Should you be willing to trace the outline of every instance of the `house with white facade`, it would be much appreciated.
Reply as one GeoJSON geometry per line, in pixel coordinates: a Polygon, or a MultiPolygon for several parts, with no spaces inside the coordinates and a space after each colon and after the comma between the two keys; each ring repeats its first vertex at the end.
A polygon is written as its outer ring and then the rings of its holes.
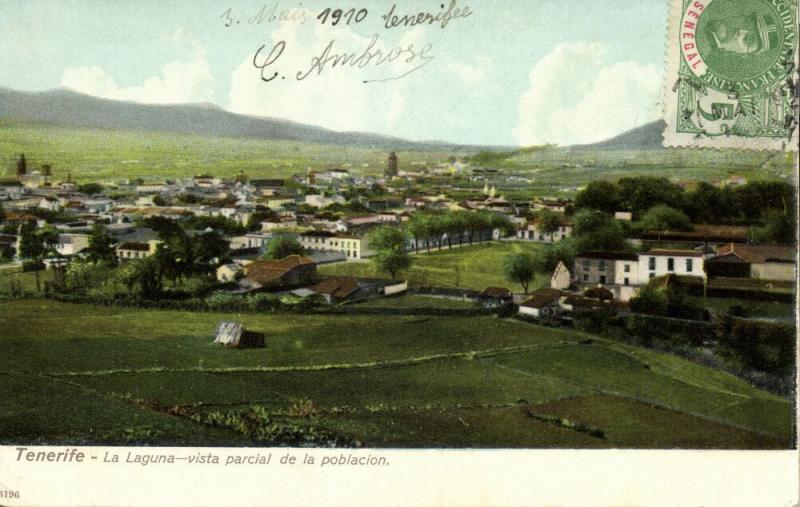
{"type": "Polygon", "coordinates": [[[301,245],[307,250],[327,251],[342,252],[348,260],[353,259],[361,259],[371,254],[366,247],[366,238],[353,235],[339,234],[333,233],[326,231],[313,231],[300,234],[298,239],[301,245]]]}
{"type": "Polygon", "coordinates": [[[577,284],[594,286],[599,285],[638,285],[638,258],[636,254],[598,252],[584,252],[577,255],[575,259],[574,269],[575,275],[574,279],[577,284]]]}
{"type": "Polygon", "coordinates": [[[76,255],[83,250],[89,247],[89,240],[90,236],[87,234],[66,233],[68,234],[58,234],[58,243],[55,250],[61,255],[66,256],[76,255]]]}
{"type": "Polygon", "coordinates": [[[541,221],[537,218],[532,219],[525,227],[517,231],[517,239],[549,243],[554,242],[573,236],[573,225],[571,220],[565,216],[559,216],[560,222],[558,229],[554,232],[543,232],[541,221]]]}
{"type": "Polygon", "coordinates": [[[667,274],[671,274],[706,278],[704,266],[704,254],[698,251],[690,250],[666,249],[654,249],[638,254],[638,266],[639,284],[646,284],[650,279],[667,274]]]}

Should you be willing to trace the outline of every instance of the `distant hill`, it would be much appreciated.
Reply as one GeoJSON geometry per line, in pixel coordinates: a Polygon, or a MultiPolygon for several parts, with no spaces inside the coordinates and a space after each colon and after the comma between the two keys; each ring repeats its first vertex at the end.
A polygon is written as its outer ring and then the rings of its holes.
{"type": "Polygon", "coordinates": [[[0,117],[27,122],[41,122],[63,126],[169,132],[215,136],[297,141],[306,143],[346,145],[357,147],[414,150],[488,149],[484,147],[470,147],[438,141],[417,142],[377,134],[356,132],[339,132],[282,119],[234,114],[211,104],[152,105],[103,99],[64,89],[33,93],[20,92],[0,87],[0,117]]]}
{"type": "Polygon", "coordinates": [[[654,149],[663,149],[663,134],[666,124],[663,120],[658,120],[632,129],[618,135],[607,140],[591,144],[571,146],[570,149],[575,150],[619,150],[641,149],[645,150],[654,149]]]}

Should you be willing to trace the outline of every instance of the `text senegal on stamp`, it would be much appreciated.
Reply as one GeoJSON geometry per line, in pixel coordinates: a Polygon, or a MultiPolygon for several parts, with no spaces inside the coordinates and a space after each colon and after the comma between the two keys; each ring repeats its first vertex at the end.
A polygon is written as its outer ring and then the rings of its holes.
{"type": "Polygon", "coordinates": [[[665,91],[665,118],[667,125],[664,135],[664,145],[671,146],[748,148],[753,149],[797,149],[798,111],[797,7],[793,0],[672,0],[668,33],[668,67],[665,91]]]}

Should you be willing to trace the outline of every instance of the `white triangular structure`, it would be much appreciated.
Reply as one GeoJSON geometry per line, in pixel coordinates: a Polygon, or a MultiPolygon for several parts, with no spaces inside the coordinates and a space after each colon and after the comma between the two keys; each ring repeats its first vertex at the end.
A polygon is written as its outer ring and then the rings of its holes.
{"type": "Polygon", "coordinates": [[[559,261],[551,277],[551,281],[550,285],[552,289],[564,290],[569,288],[571,284],[571,273],[563,262],[559,261]]]}

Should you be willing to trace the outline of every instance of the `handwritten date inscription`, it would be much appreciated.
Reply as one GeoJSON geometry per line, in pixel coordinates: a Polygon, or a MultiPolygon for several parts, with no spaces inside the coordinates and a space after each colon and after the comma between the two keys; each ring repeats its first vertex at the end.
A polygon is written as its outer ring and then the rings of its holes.
{"type": "MultiPolygon", "coordinates": [[[[294,74],[295,81],[303,81],[310,77],[319,76],[329,69],[374,69],[381,66],[383,74],[371,79],[364,79],[363,83],[380,82],[401,79],[429,64],[434,58],[431,54],[433,44],[403,44],[393,47],[383,43],[379,34],[375,33],[362,48],[341,48],[336,38],[332,38],[317,56],[313,56],[307,64],[301,64],[301,69],[294,74]]],[[[367,25],[370,12],[367,7],[349,6],[340,8],[326,7],[313,18],[314,14],[304,8],[280,9],[280,1],[273,4],[265,4],[257,14],[245,19],[250,24],[260,24],[264,22],[295,22],[301,24],[314,19],[322,25],[333,27],[367,25]]],[[[430,26],[445,29],[456,19],[470,17],[474,12],[467,6],[457,7],[457,0],[450,0],[449,4],[441,3],[438,11],[404,11],[394,3],[381,17],[380,28],[393,31],[420,26],[430,26]]],[[[252,64],[259,72],[261,81],[268,83],[278,78],[287,79],[279,68],[285,68],[284,55],[287,51],[287,41],[281,40],[271,46],[264,44],[257,49],[252,59],[252,64]]],[[[226,27],[232,27],[240,23],[230,7],[221,16],[226,27]]]]}

